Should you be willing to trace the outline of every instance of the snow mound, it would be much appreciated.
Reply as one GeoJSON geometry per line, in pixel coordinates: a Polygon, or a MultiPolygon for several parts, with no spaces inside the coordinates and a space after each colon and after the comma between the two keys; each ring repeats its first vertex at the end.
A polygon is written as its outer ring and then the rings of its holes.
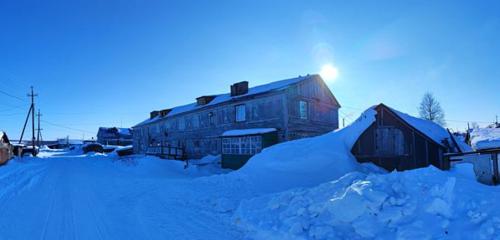
{"type": "Polygon", "coordinates": [[[462,239],[464,228],[468,231],[467,237],[473,239],[497,239],[500,232],[500,205],[496,200],[500,195],[494,188],[481,185],[467,178],[462,178],[449,172],[444,172],[432,167],[386,174],[368,174],[353,172],[345,175],[337,180],[325,183],[311,189],[295,189],[242,201],[232,220],[253,239],[364,239],[368,238],[387,239],[462,239]]]}
{"type": "Polygon", "coordinates": [[[471,133],[471,144],[473,148],[477,150],[482,149],[495,148],[500,147],[500,128],[475,128],[471,133]]]}
{"type": "Polygon", "coordinates": [[[358,169],[359,165],[354,157],[350,152],[353,145],[361,134],[375,121],[376,110],[368,109],[353,123],[348,127],[320,136],[281,143],[265,149],[260,153],[252,157],[240,170],[232,173],[241,176],[245,176],[251,181],[253,185],[264,191],[276,191],[288,189],[293,187],[312,186],[341,177],[347,173],[358,169]]]}

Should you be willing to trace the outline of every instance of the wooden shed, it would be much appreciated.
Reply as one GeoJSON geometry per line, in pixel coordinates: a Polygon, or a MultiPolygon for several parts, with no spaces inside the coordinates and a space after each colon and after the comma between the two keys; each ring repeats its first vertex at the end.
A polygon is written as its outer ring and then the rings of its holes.
{"type": "Polygon", "coordinates": [[[7,161],[13,157],[13,148],[10,142],[6,133],[4,132],[0,132],[0,164],[5,164],[7,161]]]}
{"type": "Polygon", "coordinates": [[[379,166],[391,171],[395,169],[399,171],[413,169],[433,165],[444,170],[449,168],[449,163],[444,157],[444,153],[455,152],[458,150],[451,146],[451,138],[449,132],[442,127],[432,122],[411,116],[393,109],[383,104],[373,107],[376,112],[376,121],[362,133],[352,148],[352,152],[359,162],[372,162],[379,166]]]}
{"type": "Polygon", "coordinates": [[[277,129],[273,128],[257,128],[253,129],[241,129],[225,131],[222,135],[222,157],[221,164],[222,168],[239,169],[254,155],[258,153],[263,149],[279,142],[277,129]]]}

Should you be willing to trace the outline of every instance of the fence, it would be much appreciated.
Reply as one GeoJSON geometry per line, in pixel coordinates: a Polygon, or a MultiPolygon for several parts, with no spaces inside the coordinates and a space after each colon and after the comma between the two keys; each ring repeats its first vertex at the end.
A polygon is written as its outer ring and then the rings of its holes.
{"type": "Polygon", "coordinates": [[[168,145],[149,145],[147,149],[146,154],[149,155],[153,155],[169,159],[177,159],[181,160],[185,159],[185,152],[183,148],[181,147],[174,146],[168,145]]]}
{"type": "Polygon", "coordinates": [[[496,185],[500,183],[499,157],[500,153],[500,148],[494,148],[488,149],[478,150],[474,152],[447,154],[445,156],[449,161],[452,165],[462,163],[469,163],[473,164],[476,177],[476,179],[480,182],[491,185],[496,185]]]}

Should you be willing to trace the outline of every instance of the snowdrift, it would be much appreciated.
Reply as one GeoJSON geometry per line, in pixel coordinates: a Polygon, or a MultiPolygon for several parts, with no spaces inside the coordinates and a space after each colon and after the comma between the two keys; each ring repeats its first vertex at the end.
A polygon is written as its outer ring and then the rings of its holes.
{"type": "Polygon", "coordinates": [[[367,238],[392,239],[499,239],[500,227],[500,208],[496,200],[500,195],[497,188],[479,184],[469,177],[462,177],[450,172],[444,172],[432,167],[415,170],[385,174],[368,174],[357,172],[349,173],[337,180],[325,183],[311,189],[296,189],[242,201],[234,216],[234,221],[239,227],[248,232],[250,238],[257,239],[363,239],[367,238]],[[467,230],[467,235],[462,234],[467,230]]]}
{"type": "Polygon", "coordinates": [[[256,155],[249,160],[246,165],[232,174],[248,178],[255,187],[265,191],[274,191],[285,190],[293,187],[312,186],[338,178],[349,172],[357,170],[359,166],[354,157],[350,152],[353,145],[357,139],[375,120],[376,112],[372,109],[368,109],[350,126],[340,130],[316,137],[303,139],[282,143],[263,150],[261,153],[256,155]]]}

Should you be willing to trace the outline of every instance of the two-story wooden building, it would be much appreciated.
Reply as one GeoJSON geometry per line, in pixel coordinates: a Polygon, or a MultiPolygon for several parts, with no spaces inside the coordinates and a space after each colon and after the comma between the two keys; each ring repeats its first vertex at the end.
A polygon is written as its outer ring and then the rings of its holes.
{"type": "Polygon", "coordinates": [[[209,155],[225,154],[250,156],[259,152],[264,147],[258,129],[268,129],[264,134],[270,134],[270,129],[274,129],[276,137],[275,143],[296,139],[320,135],[338,128],[338,112],[340,105],[328,87],[319,75],[306,75],[249,88],[249,83],[245,81],[231,85],[229,93],[216,95],[206,95],[198,97],[195,102],[187,105],[151,112],[149,118],[133,127],[133,137],[134,153],[148,153],[193,159],[209,155]],[[232,140],[224,140],[224,133],[233,130],[241,130],[237,137],[233,134],[225,135],[232,140]]]}

